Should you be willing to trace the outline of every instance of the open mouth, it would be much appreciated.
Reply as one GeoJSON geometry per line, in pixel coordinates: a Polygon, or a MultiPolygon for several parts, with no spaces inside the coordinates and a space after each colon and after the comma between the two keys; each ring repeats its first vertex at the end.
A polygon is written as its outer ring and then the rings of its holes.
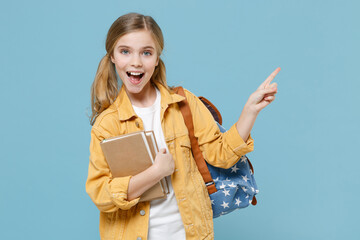
{"type": "Polygon", "coordinates": [[[133,72],[126,72],[128,76],[128,77],[140,80],[143,76],[144,74],[145,73],[133,72]]]}
{"type": "Polygon", "coordinates": [[[142,78],[144,75],[144,73],[136,72],[126,72],[129,78],[129,80],[133,85],[137,85],[141,83],[142,78]]]}
{"type": "Polygon", "coordinates": [[[141,80],[144,75],[144,73],[136,72],[126,72],[127,76],[128,74],[129,80],[133,85],[137,85],[141,83],[141,80]]]}

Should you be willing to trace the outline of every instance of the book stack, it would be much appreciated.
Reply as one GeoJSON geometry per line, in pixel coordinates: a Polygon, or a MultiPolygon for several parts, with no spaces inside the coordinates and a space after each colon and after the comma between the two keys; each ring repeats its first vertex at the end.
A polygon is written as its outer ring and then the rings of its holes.
{"type": "MultiPolygon", "coordinates": [[[[103,140],[100,144],[105,157],[113,177],[118,177],[133,176],[145,170],[153,164],[158,150],[157,145],[153,131],[140,131],[109,138],[103,140]]],[[[168,185],[166,178],[162,178],[159,182],[142,194],[139,201],[142,202],[157,199],[165,198],[169,192],[168,185]]]]}

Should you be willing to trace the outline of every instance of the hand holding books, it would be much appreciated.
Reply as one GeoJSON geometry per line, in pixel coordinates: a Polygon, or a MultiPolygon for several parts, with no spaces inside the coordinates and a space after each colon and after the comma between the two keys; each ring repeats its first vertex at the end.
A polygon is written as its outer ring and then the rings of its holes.
{"type": "Polygon", "coordinates": [[[167,181],[165,177],[171,174],[174,170],[174,161],[172,158],[171,154],[164,152],[159,153],[153,131],[140,131],[105,139],[101,143],[101,147],[113,177],[121,177],[132,176],[128,188],[128,194],[127,199],[131,200],[140,196],[140,202],[144,201],[148,201],[159,198],[166,198],[166,196],[169,192],[167,181]]]}
{"type": "Polygon", "coordinates": [[[160,174],[164,177],[171,175],[174,171],[175,167],[174,161],[172,156],[170,153],[166,153],[166,149],[162,147],[156,156],[154,163],[154,167],[156,167],[160,174]]]}

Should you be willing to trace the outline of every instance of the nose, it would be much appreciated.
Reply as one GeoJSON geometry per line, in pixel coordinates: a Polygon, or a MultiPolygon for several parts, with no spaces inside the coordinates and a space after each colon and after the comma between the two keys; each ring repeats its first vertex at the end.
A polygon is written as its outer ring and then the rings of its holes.
{"type": "Polygon", "coordinates": [[[131,62],[131,65],[135,67],[140,67],[142,66],[142,62],[141,58],[138,54],[134,54],[131,62]]]}

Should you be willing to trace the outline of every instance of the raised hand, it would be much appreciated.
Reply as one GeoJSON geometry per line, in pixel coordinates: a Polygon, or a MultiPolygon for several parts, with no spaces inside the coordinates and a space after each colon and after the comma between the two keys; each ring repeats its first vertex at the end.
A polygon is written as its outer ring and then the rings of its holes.
{"type": "Polygon", "coordinates": [[[251,94],[246,104],[248,108],[255,112],[256,113],[258,113],[267,106],[273,101],[275,100],[275,95],[277,92],[277,83],[271,83],[271,82],[275,77],[281,69],[280,68],[280,67],[275,70],[275,71],[271,73],[268,77],[258,88],[255,92],[251,94]]]}

